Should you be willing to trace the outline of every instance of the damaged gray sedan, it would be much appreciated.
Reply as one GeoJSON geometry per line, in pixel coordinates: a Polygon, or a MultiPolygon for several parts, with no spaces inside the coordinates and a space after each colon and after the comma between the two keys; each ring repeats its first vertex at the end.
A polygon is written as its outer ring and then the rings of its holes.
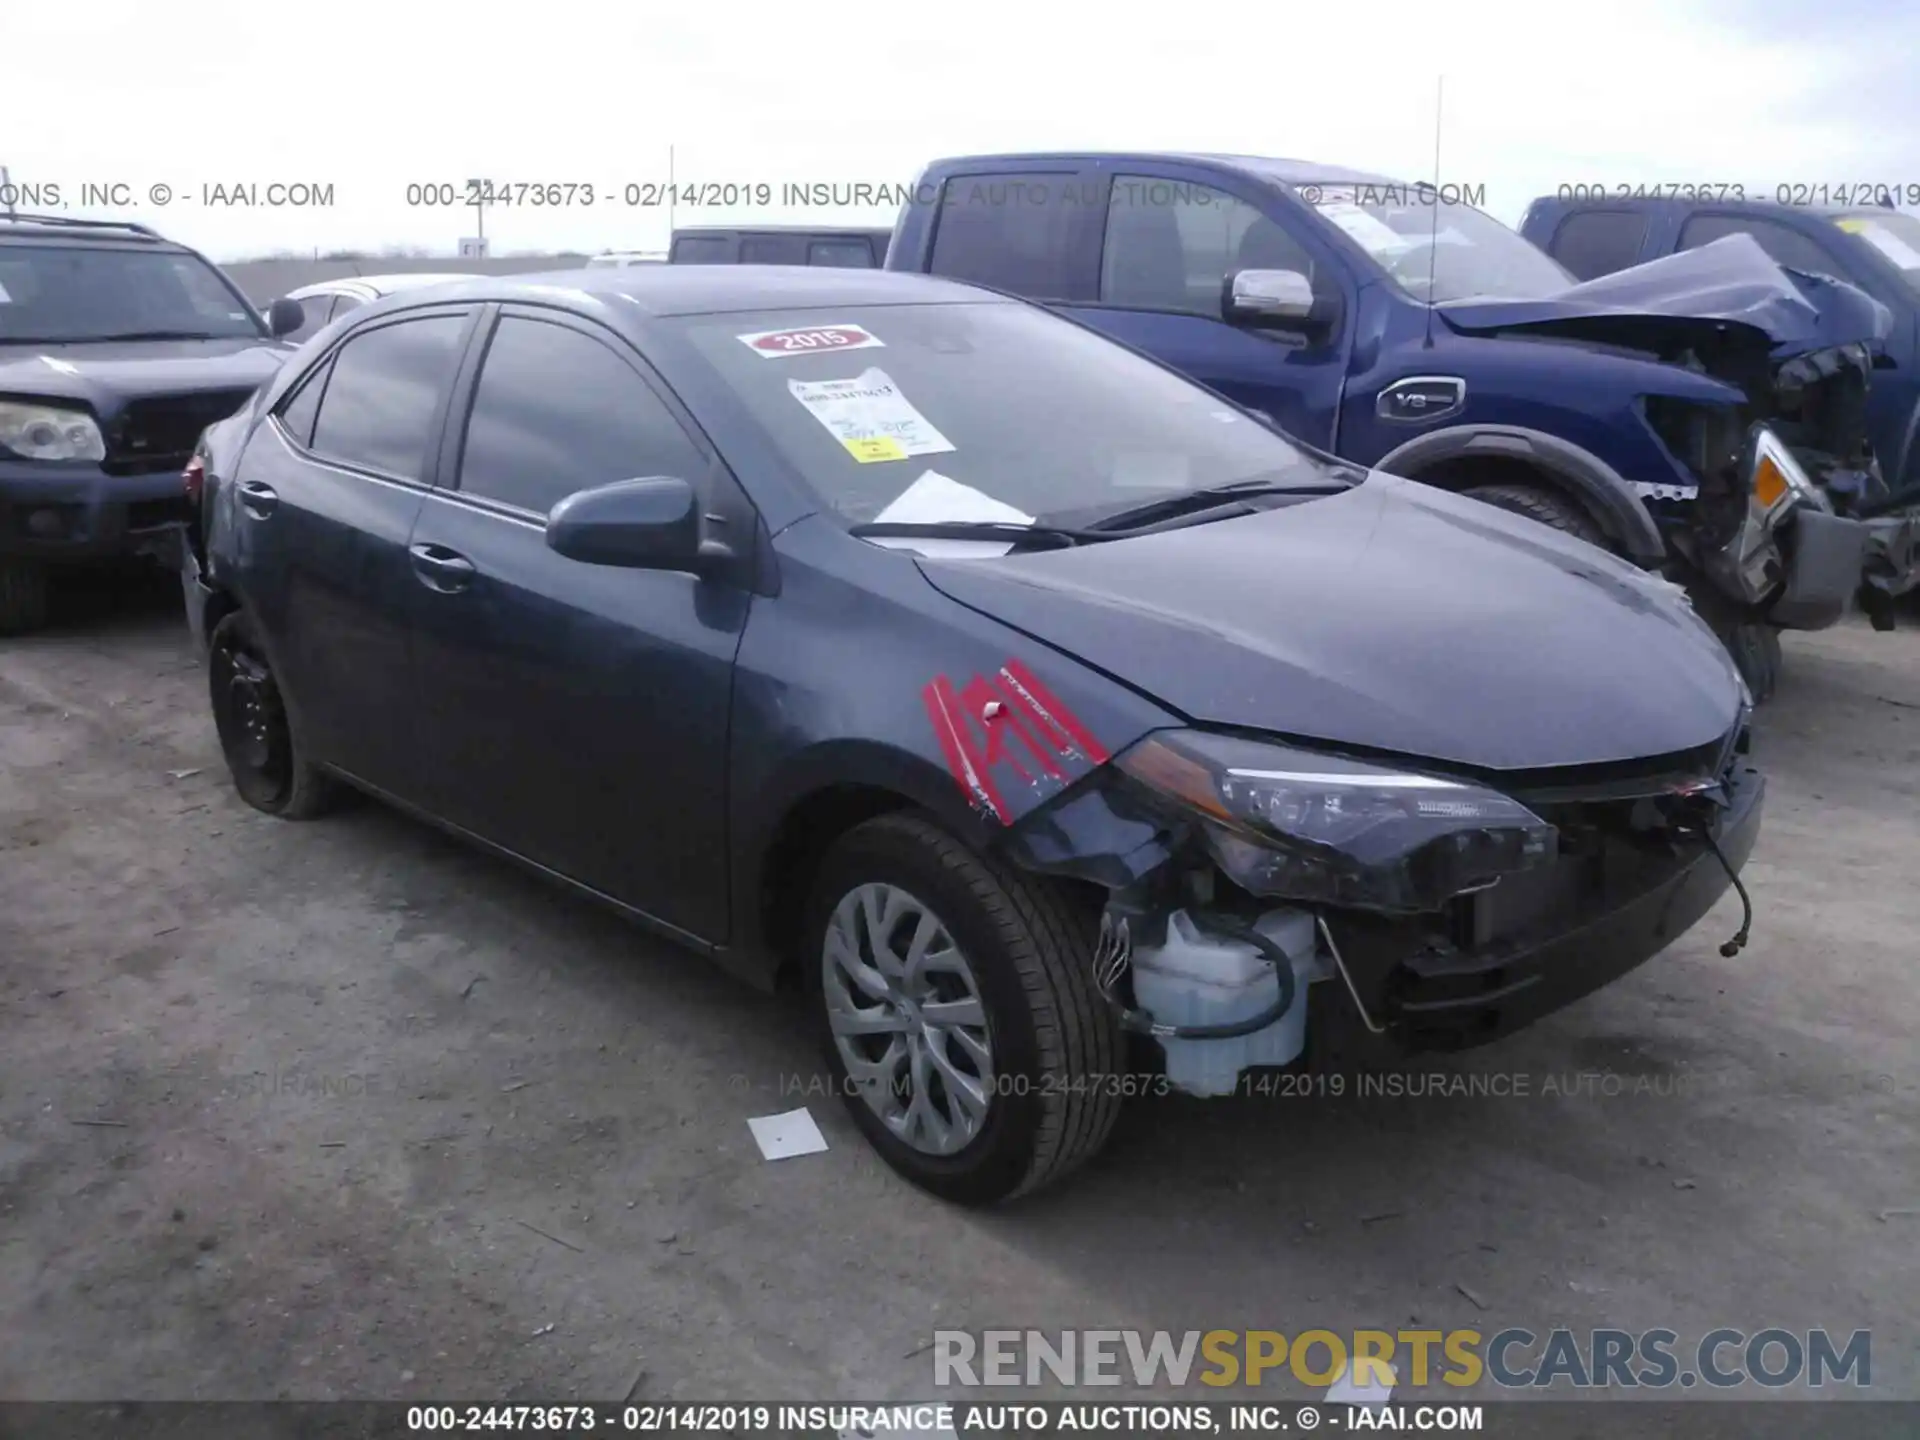
{"type": "Polygon", "coordinates": [[[1747,759],[1750,700],[1724,649],[1674,586],[1530,519],[1321,455],[1160,365],[1039,307],[968,286],[897,274],[753,267],[655,267],[479,280],[381,299],[326,330],[201,447],[202,506],[187,560],[190,621],[207,640],[212,711],[241,797],[271,815],[313,816],[346,781],[602,900],[759,984],[802,980],[834,1086],[867,1138],[903,1176],[956,1202],[991,1203],[1058,1179],[1100,1149],[1124,1100],[1146,1089],[1228,1094],[1252,1068],[1295,1064],[1323,1041],[1365,1058],[1487,1043],[1600,986],[1665,949],[1737,883],[1759,828],[1764,781],[1747,759]]]}

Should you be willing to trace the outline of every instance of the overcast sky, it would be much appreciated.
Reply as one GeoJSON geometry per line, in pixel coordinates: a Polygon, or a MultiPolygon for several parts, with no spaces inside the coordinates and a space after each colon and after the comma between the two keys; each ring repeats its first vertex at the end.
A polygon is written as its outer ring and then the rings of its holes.
{"type": "MultiPolygon", "coordinates": [[[[72,5],[8,5],[0,102],[0,160],[15,182],[81,216],[80,186],[125,184],[130,214],[221,259],[342,247],[418,246],[448,254],[475,228],[473,211],[408,205],[409,184],[554,181],[596,195],[591,208],[490,208],[484,226],[495,251],[664,247],[670,225],[665,207],[624,204],[626,186],[659,187],[673,170],[681,185],[908,184],[924,161],[943,154],[1066,147],[1224,150],[1315,159],[1421,180],[1434,175],[1436,87],[1445,76],[1438,172],[1448,182],[1486,187],[1487,209],[1513,224],[1532,197],[1568,183],[1719,182],[1770,192],[1778,183],[1920,184],[1920,133],[1908,70],[1920,48],[1920,7],[1836,0],[1624,0],[1588,7],[1455,0],[1455,4],[1141,3],[1125,7],[975,0],[968,4],[596,4],[565,0],[497,6],[339,0],[313,7],[206,0],[84,0],[72,5]],[[267,185],[332,186],[330,208],[267,208],[267,185]],[[257,186],[255,208],[205,203],[202,186],[257,186]]],[[[680,204],[677,221],[891,223],[890,210],[704,210],[680,204]]]]}

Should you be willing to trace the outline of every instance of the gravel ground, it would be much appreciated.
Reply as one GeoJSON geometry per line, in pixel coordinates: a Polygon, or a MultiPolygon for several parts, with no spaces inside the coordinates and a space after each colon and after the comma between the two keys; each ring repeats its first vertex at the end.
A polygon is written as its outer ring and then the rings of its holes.
{"type": "Polygon", "coordinates": [[[227,784],[174,589],[131,581],[76,591],[56,628],[0,647],[0,1398],[910,1399],[931,1393],[934,1327],[1252,1328],[1666,1326],[1693,1340],[1717,1326],[1872,1329],[1874,1392],[1920,1398],[1920,944],[1920,634],[1847,629],[1789,640],[1788,677],[1759,726],[1770,811],[1748,877],[1759,912],[1751,946],[1731,961],[1716,952],[1739,918],[1731,899],[1669,952],[1605,992],[1449,1069],[1503,1079],[1504,1095],[1144,1101],[1133,1106],[1108,1152],[1072,1183],[996,1213],[951,1211],[892,1178],[818,1092],[818,1068],[792,1013],[568,895],[368,802],[310,825],[278,823],[244,808],[227,784]],[[810,1102],[831,1150],[775,1165],[760,1160],[744,1120],[810,1102]]]}

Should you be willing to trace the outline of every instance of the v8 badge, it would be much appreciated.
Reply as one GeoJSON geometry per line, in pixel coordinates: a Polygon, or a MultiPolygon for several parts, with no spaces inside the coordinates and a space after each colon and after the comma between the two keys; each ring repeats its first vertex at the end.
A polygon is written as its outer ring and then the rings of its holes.
{"type": "Polygon", "coordinates": [[[1467,384],[1462,378],[1443,376],[1412,376],[1398,381],[1382,390],[1376,399],[1376,415],[1380,420],[1402,424],[1425,424],[1450,417],[1463,410],[1467,384]]]}

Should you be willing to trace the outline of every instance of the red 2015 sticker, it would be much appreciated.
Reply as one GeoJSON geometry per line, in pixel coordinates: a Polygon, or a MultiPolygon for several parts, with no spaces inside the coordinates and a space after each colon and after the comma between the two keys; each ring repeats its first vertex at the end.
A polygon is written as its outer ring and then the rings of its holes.
{"type": "Polygon", "coordinates": [[[870,348],[885,348],[880,340],[862,327],[854,324],[833,324],[803,328],[745,334],[736,337],[759,355],[770,358],[870,348]]]}

